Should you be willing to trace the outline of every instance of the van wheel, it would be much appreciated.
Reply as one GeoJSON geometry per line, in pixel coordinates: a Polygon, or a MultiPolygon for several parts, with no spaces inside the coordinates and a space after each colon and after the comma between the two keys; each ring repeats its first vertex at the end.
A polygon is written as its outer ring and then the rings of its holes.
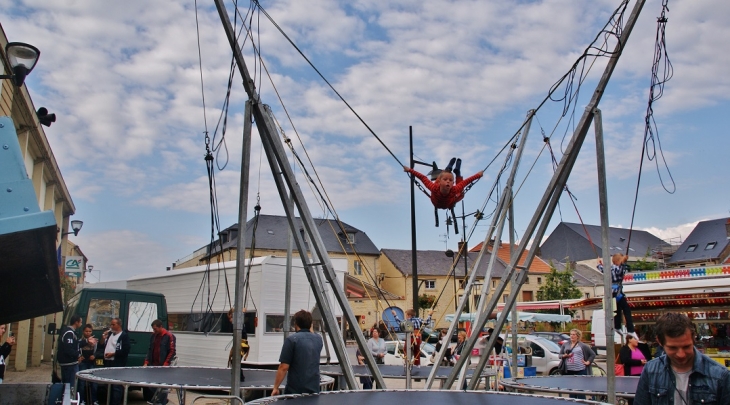
{"type": "Polygon", "coordinates": [[[558,368],[555,368],[550,371],[549,375],[553,376],[558,375],[562,375],[562,374],[558,368]]]}

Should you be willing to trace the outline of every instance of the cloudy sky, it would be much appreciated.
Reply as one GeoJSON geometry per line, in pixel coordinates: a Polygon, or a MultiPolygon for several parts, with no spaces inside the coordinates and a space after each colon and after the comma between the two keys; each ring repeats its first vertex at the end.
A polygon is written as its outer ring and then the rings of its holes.
{"type": "MultiPolygon", "coordinates": [[[[136,274],[160,271],[208,242],[211,232],[204,135],[207,130],[217,146],[222,132],[216,129],[226,93],[232,53],[212,1],[199,1],[196,32],[196,7],[192,1],[0,0],[0,22],[9,40],[32,43],[43,52],[36,68],[26,82],[36,107],[45,106],[59,118],[46,132],[77,209],[74,219],[85,220],[83,231],[75,239],[104,280],[123,279],[136,274]]],[[[354,0],[262,0],[261,5],[400,160],[408,163],[408,130],[413,125],[416,159],[445,165],[451,156],[462,157],[465,176],[483,169],[496,157],[496,161],[464,199],[467,214],[483,207],[504,156],[498,152],[518,130],[528,110],[537,107],[551,88],[572,66],[619,5],[619,0],[514,0],[510,1],[354,0]]],[[[663,155],[644,164],[634,226],[666,239],[686,237],[697,221],[728,216],[730,193],[726,188],[728,139],[721,118],[730,105],[730,79],[727,75],[730,3],[724,0],[670,1],[666,40],[675,75],[654,107],[663,155]]],[[[270,77],[254,59],[250,39],[243,45],[247,63],[262,96],[303,159],[308,155],[340,219],[366,232],[379,248],[410,248],[409,180],[399,164],[334,94],[262,13],[253,13],[253,35],[270,77]],[[274,90],[278,92],[292,120],[288,120],[274,90]]],[[[601,103],[605,133],[611,225],[629,227],[640,161],[656,28],[662,1],[648,0],[601,103]]],[[[572,133],[571,114],[560,120],[563,102],[548,103],[538,111],[516,180],[521,187],[515,205],[517,239],[521,239],[552,172],[549,153],[543,150],[542,130],[549,137],[558,160],[572,133]]],[[[240,173],[244,91],[237,71],[232,86],[225,141],[216,153],[216,178],[222,228],[236,222],[240,173]]],[[[599,224],[593,132],[592,128],[568,183],[577,200],[578,214],[565,195],[547,233],[561,220],[599,224]]],[[[260,198],[263,214],[280,215],[283,210],[255,132],[252,152],[249,208],[260,198]]],[[[417,195],[419,249],[455,248],[458,238],[444,226],[434,228],[433,210],[424,194],[417,195]]],[[[574,109],[577,122],[608,59],[598,57],[588,73],[574,109]]],[[[313,216],[328,215],[300,176],[313,216]]],[[[477,226],[469,245],[483,241],[488,220],[477,226]]],[[[239,11],[246,16],[249,4],[241,0],[239,11]]]]}

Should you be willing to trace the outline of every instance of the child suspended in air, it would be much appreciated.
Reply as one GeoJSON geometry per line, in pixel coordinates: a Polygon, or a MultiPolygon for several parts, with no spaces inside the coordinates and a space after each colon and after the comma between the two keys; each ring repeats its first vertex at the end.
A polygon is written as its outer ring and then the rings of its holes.
{"type": "MultiPolygon", "coordinates": [[[[404,165],[404,171],[412,174],[417,177],[430,192],[430,199],[436,209],[452,209],[457,202],[461,201],[464,197],[464,189],[471,184],[475,182],[483,176],[483,170],[466,179],[462,179],[460,171],[461,159],[452,158],[447,167],[438,174],[435,181],[432,182],[428,177],[404,165]],[[456,174],[456,185],[455,183],[454,174],[456,174]]],[[[439,169],[434,167],[434,173],[439,169]]]]}

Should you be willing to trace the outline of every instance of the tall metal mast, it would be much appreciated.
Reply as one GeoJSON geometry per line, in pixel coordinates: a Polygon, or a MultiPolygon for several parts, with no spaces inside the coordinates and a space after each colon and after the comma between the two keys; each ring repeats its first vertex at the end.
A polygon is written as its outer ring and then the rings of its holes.
{"type": "MultiPolygon", "coordinates": [[[[262,142],[292,233],[303,266],[318,305],[322,313],[324,324],[328,332],[349,389],[358,389],[359,385],[354,375],[349,358],[345,350],[344,340],[327,298],[319,283],[317,271],[321,270],[326,281],[331,287],[336,300],[343,312],[344,317],[350,325],[359,325],[350,307],[342,287],[338,281],[326,248],[286,155],[285,150],[271,117],[271,110],[260,101],[252,79],[249,73],[226,9],[222,0],[214,0],[238,67],[243,79],[243,85],[252,107],[252,111],[262,142]],[[312,259],[310,260],[304,240],[298,229],[300,225],[295,220],[295,212],[290,202],[290,197],[301,218],[301,226],[311,242],[312,259]]],[[[366,341],[360,328],[354,328],[355,338],[361,352],[365,357],[371,373],[379,386],[385,388],[385,383],[373,357],[367,347],[366,341]]],[[[236,383],[240,372],[240,362],[233,365],[232,376],[237,395],[241,382],[236,383]]],[[[234,335],[234,345],[241,338],[234,335]]],[[[239,238],[243,237],[244,232],[239,232],[239,238]]],[[[236,295],[243,293],[237,290],[236,295]]],[[[248,190],[240,191],[247,194],[248,190]]]]}
{"type": "MultiPolygon", "coordinates": [[[[528,242],[541,240],[549,223],[590,126],[596,109],[641,11],[646,0],[637,0],[635,5],[601,78],[576,128],[563,156],[523,236],[518,248],[484,311],[487,314],[493,312],[508,283],[514,275],[517,286],[509,295],[505,304],[505,308],[509,308],[515,302],[519,289],[525,282],[529,268],[536,253],[539,243],[533,243],[529,250],[525,260],[523,268],[516,272],[518,262],[521,255],[526,249],[528,242]]],[[[462,356],[443,385],[446,389],[450,388],[456,380],[459,368],[464,366],[468,356],[462,356]]],[[[505,310],[498,318],[494,328],[495,332],[501,331],[509,312],[505,310]]],[[[467,341],[463,350],[470,352],[473,348],[479,335],[473,333],[467,341]]],[[[487,351],[491,351],[500,333],[493,333],[490,337],[486,347],[487,351]]],[[[489,359],[485,356],[480,359],[474,373],[481,373],[489,359]]],[[[481,316],[475,327],[477,331],[486,326],[487,316],[481,316]]],[[[474,378],[470,381],[469,388],[474,389],[478,383],[478,379],[474,378]]]]}

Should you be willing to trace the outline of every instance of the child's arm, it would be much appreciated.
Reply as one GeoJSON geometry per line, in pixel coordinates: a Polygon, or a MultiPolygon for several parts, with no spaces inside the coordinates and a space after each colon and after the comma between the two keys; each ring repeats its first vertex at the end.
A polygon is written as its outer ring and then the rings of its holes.
{"type": "Polygon", "coordinates": [[[426,187],[430,189],[430,188],[434,183],[426,176],[417,171],[414,170],[406,166],[404,166],[404,171],[412,174],[420,180],[426,187]]]}
{"type": "Polygon", "coordinates": [[[479,179],[483,176],[483,171],[479,171],[481,172],[478,172],[472,176],[458,183],[454,186],[455,189],[460,190],[479,179]]]}

